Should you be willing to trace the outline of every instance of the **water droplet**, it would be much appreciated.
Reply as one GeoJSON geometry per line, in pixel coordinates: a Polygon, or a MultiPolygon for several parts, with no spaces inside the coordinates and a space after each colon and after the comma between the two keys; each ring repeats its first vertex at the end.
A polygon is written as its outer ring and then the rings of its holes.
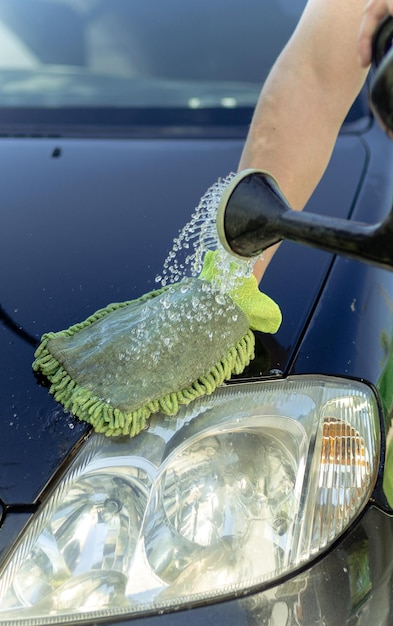
{"type": "Polygon", "coordinates": [[[221,293],[217,293],[215,297],[216,302],[220,305],[224,305],[226,301],[224,295],[221,293]]]}

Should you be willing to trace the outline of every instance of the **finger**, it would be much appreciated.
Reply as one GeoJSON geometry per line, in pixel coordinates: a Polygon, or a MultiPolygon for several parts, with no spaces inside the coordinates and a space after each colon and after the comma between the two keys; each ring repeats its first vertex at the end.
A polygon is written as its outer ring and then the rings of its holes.
{"type": "Polygon", "coordinates": [[[361,66],[366,67],[372,62],[372,38],[380,22],[389,12],[386,1],[378,1],[372,0],[366,6],[363,18],[361,24],[358,39],[358,49],[361,66]]]}

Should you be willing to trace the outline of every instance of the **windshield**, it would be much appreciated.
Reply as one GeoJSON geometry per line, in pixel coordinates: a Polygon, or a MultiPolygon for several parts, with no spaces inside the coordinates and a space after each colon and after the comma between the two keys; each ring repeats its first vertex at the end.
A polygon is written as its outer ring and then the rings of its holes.
{"type": "Polygon", "coordinates": [[[305,1],[281,0],[265,2],[258,0],[201,0],[0,0],[0,107],[34,106],[55,107],[59,106],[204,107],[214,106],[231,107],[253,105],[266,74],[278,52],[289,35],[305,1]]]}
{"type": "Polygon", "coordinates": [[[306,0],[0,0],[0,110],[2,123],[7,122],[11,110],[15,121],[17,111],[31,109],[50,113],[59,108],[71,110],[113,108],[143,112],[143,124],[150,123],[149,112],[175,112],[180,123],[179,111],[198,114],[200,123],[208,123],[200,112],[221,111],[220,124],[246,112],[244,123],[248,123],[262,84],[274,61],[295,27],[306,0]]]}

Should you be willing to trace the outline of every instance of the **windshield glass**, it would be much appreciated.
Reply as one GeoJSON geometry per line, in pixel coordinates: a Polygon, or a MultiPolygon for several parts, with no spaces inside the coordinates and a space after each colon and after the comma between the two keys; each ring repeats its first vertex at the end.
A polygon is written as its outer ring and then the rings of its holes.
{"type": "Polygon", "coordinates": [[[236,108],[254,106],[261,86],[274,60],[290,34],[305,4],[304,0],[20,0],[0,0],[0,107],[177,107],[195,109],[210,107],[236,108]]]}
{"type": "MultiPolygon", "coordinates": [[[[66,129],[115,129],[131,129],[135,132],[145,132],[149,129],[182,127],[203,130],[224,128],[243,129],[248,127],[262,85],[275,60],[292,33],[307,0],[0,0],[0,134],[62,132],[66,129]]],[[[364,89],[345,120],[351,122],[368,115],[368,100],[364,89]]]]}

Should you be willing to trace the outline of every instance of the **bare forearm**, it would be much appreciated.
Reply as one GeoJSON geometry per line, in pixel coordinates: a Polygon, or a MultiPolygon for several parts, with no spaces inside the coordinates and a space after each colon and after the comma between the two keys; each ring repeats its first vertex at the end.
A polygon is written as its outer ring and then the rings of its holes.
{"type": "Polygon", "coordinates": [[[310,0],[294,35],[278,59],[265,84],[258,103],[238,169],[253,167],[268,170],[275,176],[288,200],[295,209],[302,210],[323,174],[329,161],[340,127],[367,74],[367,69],[361,68],[356,44],[363,11],[363,0],[328,0],[310,0]]]}
{"type": "MultiPolygon", "coordinates": [[[[240,161],[238,169],[256,168],[269,171],[277,180],[290,205],[297,210],[302,210],[322,177],[330,159],[338,133],[345,117],[363,84],[368,70],[360,65],[358,49],[358,35],[364,11],[363,0],[308,0],[306,8],[295,32],[275,64],[262,90],[240,161]]],[[[272,248],[266,251],[254,268],[254,273],[259,281],[276,249],[272,248]]]]}
{"type": "Polygon", "coordinates": [[[303,208],[320,179],[328,163],[342,120],[340,119],[327,121],[326,104],[324,100],[327,96],[316,88],[306,71],[301,68],[293,68],[283,60],[277,63],[265,85],[258,103],[239,165],[239,169],[256,168],[267,170],[273,174],[292,207],[299,210],[303,208]]]}

